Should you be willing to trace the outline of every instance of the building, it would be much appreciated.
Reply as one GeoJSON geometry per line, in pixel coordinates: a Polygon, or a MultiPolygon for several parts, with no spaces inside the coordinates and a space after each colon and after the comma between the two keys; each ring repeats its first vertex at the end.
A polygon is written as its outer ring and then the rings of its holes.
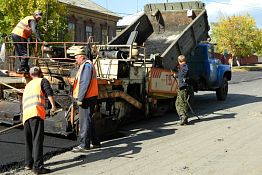
{"type": "Polygon", "coordinates": [[[116,27],[117,21],[122,18],[116,14],[97,4],[89,0],[59,0],[59,2],[66,4],[69,12],[68,19],[68,27],[71,37],[72,41],[79,42],[86,42],[89,36],[94,36],[94,41],[101,44],[105,44],[109,41],[116,36],[116,27]]]}

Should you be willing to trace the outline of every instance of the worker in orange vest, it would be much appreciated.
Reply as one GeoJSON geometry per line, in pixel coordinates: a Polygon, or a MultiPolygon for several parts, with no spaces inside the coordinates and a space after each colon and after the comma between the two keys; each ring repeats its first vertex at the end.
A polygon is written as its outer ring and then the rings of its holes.
{"type": "Polygon", "coordinates": [[[94,124],[94,120],[92,117],[97,103],[98,93],[98,87],[96,75],[96,71],[94,66],[89,58],[87,58],[86,53],[84,49],[75,52],[76,63],[80,66],[75,79],[73,87],[73,96],[76,101],[79,108],[80,133],[79,136],[80,143],[79,146],[73,148],[72,152],[80,152],[85,151],[91,148],[95,148],[102,147],[99,140],[95,133],[94,124]]]}
{"type": "Polygon", "coordinates": [[[18,69],[17,68],[17,73],[28,73],[29,71],[29,67],[28,63],[29,59],[27,53],[27,43],[29,38],[31,38],[33,32],[36,37],[37,41],[41,42],[40,36],[37,30],[36,31],[37,25],[37,24],[42,17],[42,12],[38,10],[36,10],[32,16],[28,16],[22,19],[16,26],[13,30],[12,33],[12,40],[15,42],[25,42],[23,43],[14,43],[15,48],[16,52],[16,55],[20,56],[20,65],[18,69]]]}
{"type": "Polygon", "coordinates": [[[52,106],[50,113],[53,113],[55,110],[55,103],[53,95],[53,91],[48,80],[42,77],[42,70],[38,67],[32,67],[30,70],[30,75],[32,79],[26,86],[24,90],[23,97],[23,119],[25,138],[25,146],[26,150],[25,159],[25,169],[29,170],[33,169],[33,172],[37,174],[43,174],[51,172],[49,169],[44,168],[43,163],[43,152],[44,130],[44,121],[46,116],[45,105],[45,96],[47,96],[52,106]]]}

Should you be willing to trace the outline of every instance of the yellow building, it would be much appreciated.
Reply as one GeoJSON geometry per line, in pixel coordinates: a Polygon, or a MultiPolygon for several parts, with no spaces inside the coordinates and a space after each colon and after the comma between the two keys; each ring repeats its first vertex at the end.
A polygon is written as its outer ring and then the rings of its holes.
{"type": "Polygon", "coordinates": [[[109,41],[116,36],[116,26],[117,22],[121,17],[105,8],[89,0],[60,0],[58,1],[67,5],[69,11],[68,20],[68,28],[71,33],[72,41],[79,42],[85,42],[89,36],[94,36],[94,41],[101,44],[105,44],[109,41]]]}

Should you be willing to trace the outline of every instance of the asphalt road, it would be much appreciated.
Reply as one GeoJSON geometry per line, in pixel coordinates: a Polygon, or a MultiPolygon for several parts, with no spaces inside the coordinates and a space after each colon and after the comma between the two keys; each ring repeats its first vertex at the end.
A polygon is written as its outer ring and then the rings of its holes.
{"type": "MultiPolygon", "coordinates": [[[[23,129],[14,129],[4,134],[0,135],[0,158],[0,171],[5,169],[9,169],[11,167],[18,167],[22,165],[23,165],[24,155],[24,134],[22,130],[23,129]]],[[[57,152],[63,152],[68,149],[77,144],[77,142],[64,138],[54,137],[56,136],[45,135],[44,146],[44,154],[49,155],[53,155],[53,153],[57,152]]]]}
{"type": "MultiPolygon", "coordinates": [[[[255,80],[262,79],[262,72],[233,72],[233,76],[232,81],[229,82],[229,93],[228,98],[226,102],[220,102],[216,101],[215,93],[211,92],[201,92],[196,95],[194,108],[197,113],[201,115],[209,114],[217,110],[222,109],[229,108],[235,106],[242,105],[243,101],[238,100],[236,99],[245,98],[247,103],[252,103],[255,99],[253,97],[246,95],[235,94],[233,89],[230,88],[230,84],[234,84],[234,88],[241,89],[241,84],[238,82],[247,82],[252,84],[255,80]],[[210,98],[210,96],[214,96],[214,98],[210,98]]],[[[23,165],[24,153],[24,138],[23,134],[22,129],[15,129],[5,134],[0,135],[0,156],[1,154],[0,163],[0,170],[7,169],[11,167],[18,167],[23,165]]],[[[54,136],[46,135],[44,145],[44,153],[51,156],[53,152],[62,152],[69,149],[73,146],[77,145],[76,141],[69,140],[65,138],[59,138],[54,136]]],[[[4,126],[0,126],[1,130],[5,128],[4,126]]],[[[255,87],[259,85],[254,84],[255,87]]],[[[243,89],[244,92],[247,89],[243,89]]],[[[231,115],[227,117],[232,117],[231,115]]]]}
{"type": "MultiPolygon", "coordinates": [[[[65,153],[55,156],[45,162],[46,167],[50,168],[53,175],[77,175],[81,174],[104,175],[114,174],[129,175],[134,175],[149,174],[156,175],[160,174],[191,175],[219,175],[223,174],[236,175],[240,174],[257,175],[261,175],[262,151],[261,147],[262,143],[262,113],[261,109],[262,101],[262,94],[261,89],[262,79],[251,74],[247,78],[256,78],[253,80],[244,79],[244,73],[237,76],[244,81],[239,83],[237,81],[230,85],[229,95],[226,101],[217,101],[214,92],[201,92],[197,93],[194,108],[197,114],[202,116],[201,120],[191,117],[187,126],[180,126],[176,124],[177,115],[174,113],[169,113],[161,117],[153,118],[125,126],[122,130],[126,132],[126,136],[116,139],[105,141],[101,149],[92,150],[84,153],[73,153],[69,151],[65,153]]],[[[17,175],[32,174],[30,171],[18,170],[9,172],[17,175]]]]}

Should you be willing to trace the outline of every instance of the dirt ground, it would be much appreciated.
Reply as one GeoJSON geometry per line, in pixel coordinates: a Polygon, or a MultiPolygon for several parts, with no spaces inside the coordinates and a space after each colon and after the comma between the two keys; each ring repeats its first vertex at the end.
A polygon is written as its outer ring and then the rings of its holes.
{"type": "MultiPolygon", "coordinates": [[[[165,116],[134,124],[122,129],[127,136],[120,138],[104,142],[101,149],[92,150],[85,153],[75,153],[69,152],[56,156],[45,162],[45,166],[52,169],[52,174],[75,175],[89,174],[94,175],[102,174],[111,175],[143,175],[147,174],[180,175],[250,175],[262,175],[262,93],[261,89],[262,79],[258,79],[253,81],[247,82],[235,83],[230,85],[228,99],[223,102],[216,101],[214,93],[208,92],[199,93],[196,97],[196,101],[195,108],[197,113],[202,115],[203,119],[197,121],[195,117],[190,119],[190,125],[186,126],[180,126],[176,125],[175,114],[168,114],[165,116]]],[[[21,170],[14,172],[16,174],[32,174],[28,171],[21,170]]]]}

